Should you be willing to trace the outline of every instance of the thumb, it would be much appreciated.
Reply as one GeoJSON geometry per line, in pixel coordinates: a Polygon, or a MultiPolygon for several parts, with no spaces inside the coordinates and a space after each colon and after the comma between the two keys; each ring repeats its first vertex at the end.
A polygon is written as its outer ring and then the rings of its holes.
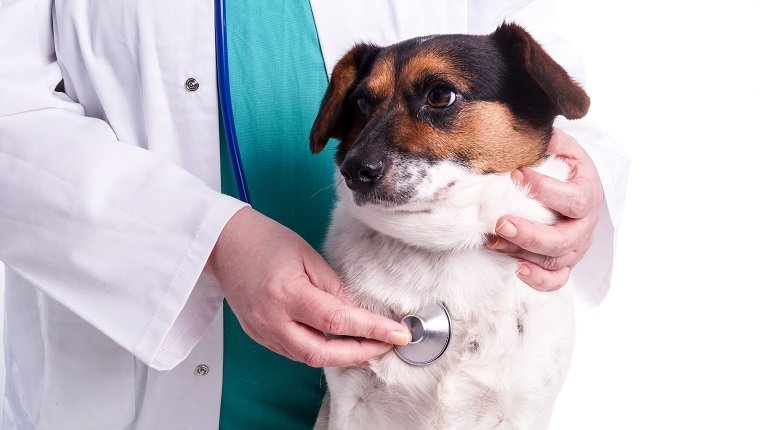
{"type": "Polygon", "coordinates": [[[309,249],[302,257],[303,260],[304,270],[312,285],[330,294],[344,302],[348,299],[342,282],[340,278],[324,259],[321,255],[312,249],[309,249]]]}

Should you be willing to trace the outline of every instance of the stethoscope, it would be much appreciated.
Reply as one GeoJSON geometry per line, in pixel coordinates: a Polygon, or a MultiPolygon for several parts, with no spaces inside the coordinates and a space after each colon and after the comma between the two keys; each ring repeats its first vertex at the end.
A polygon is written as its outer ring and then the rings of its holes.
{"type": "Polygon", "coordinates": [[[250,196],[245,177],[234,121],[229,75],[226,23],[226,9],[224,0],[215,0],[215,33],[217,54],[216,58],[218,78],[218,88],[220,112],[236,185],[240,200],[251,204],[250,196]]]}
{"type": "MultiPolygon", "coordinates": [[[[401,323],[407,327],[413,336],[410,343],[404,346],[395,347],[394,351],[401,359],[410,364],[420,366],[431,364],[440,358],[447,349],[451,336],[451,319],[445,306],[436,303],[402,318],[401,323]]],[[[217,56],[218,89],[221,118],[225,135],[234,177],[240,200],[252,204],[247,184],[235,127],[229,77],[225,0],[215,0],[215,29],[217,56]]]]}

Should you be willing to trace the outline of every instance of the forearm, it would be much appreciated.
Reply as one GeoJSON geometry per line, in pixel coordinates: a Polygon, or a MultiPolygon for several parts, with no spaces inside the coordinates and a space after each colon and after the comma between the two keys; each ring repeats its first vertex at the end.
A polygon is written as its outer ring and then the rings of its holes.
{"type": "MultiPolygon", "coordinates": [[[[65,112],[50,110],[23,113],[0,118],[0,170],[4,173],[0,186],[0,238],[0,257],[9,267],[32,281],[50,295],[148,363],[154,360],[173,330],[222,228],[243,203],[221,195],[184,170],[147,151],[115,141],[107,128],[100,121],[65,112]]],[[[219,292],[209,291],[203,294],[217,295],[216,306],[210,300],[198,300],[199,311],[209,322],[222,298],[219,292]]]]}

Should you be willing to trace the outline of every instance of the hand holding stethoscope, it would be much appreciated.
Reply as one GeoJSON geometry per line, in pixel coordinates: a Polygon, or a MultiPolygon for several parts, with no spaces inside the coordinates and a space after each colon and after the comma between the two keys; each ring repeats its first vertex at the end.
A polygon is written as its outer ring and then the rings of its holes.
{"type": "Polygon", "coordinates": [[[317,252],[295,233],[252,209],[244,208],[234,215],[222,232],[207,265],[207,271],[218,279],[225,297],[246,333],[258,343],[286,357],[316,367],[335,366],[342,367],[359,365],[389,351],[391,344],[404,345],[411,339],[409,333],[403,325],[349,304],[341,298],[342,286],[338,277],[317,252]],[[327,339],[323,333],[335,333],[342,337],[327,339]]]}

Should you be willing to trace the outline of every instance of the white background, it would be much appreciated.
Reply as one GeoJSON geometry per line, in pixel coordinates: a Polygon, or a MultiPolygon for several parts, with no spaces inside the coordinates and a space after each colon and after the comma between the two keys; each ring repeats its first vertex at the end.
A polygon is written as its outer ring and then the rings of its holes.
{"type": "Polygon", "coordinates": [[[555,411],[552,430],[699,429],[760,429],[760,281],[758,277],[760,234],[756,201],[760,195],[760,106],[760,1],[636,1],[570,0],[558,3],[559,32],[575,43],[585,58],[592,104],[591,117],[621,143],[632,161],[624,219],[620,229],[613,288],[600,308],[578,310],[578,336],[572,369],[555,411]]]}
{"type": "Polygon", "coordinates": [[[760,261],[760,231],[757,206],[760,184],[760,1],[634,1],[570,0],[559,3],[560,33],[572,40],[585,57],[592,105],[591,117],[621,143],[632,162],[626,204],[620,231],[612,290],[599,309],[578,311],[578,336],[573,365],[555,412],[551,429],[670,429],[760,429],[760,261]]]}

